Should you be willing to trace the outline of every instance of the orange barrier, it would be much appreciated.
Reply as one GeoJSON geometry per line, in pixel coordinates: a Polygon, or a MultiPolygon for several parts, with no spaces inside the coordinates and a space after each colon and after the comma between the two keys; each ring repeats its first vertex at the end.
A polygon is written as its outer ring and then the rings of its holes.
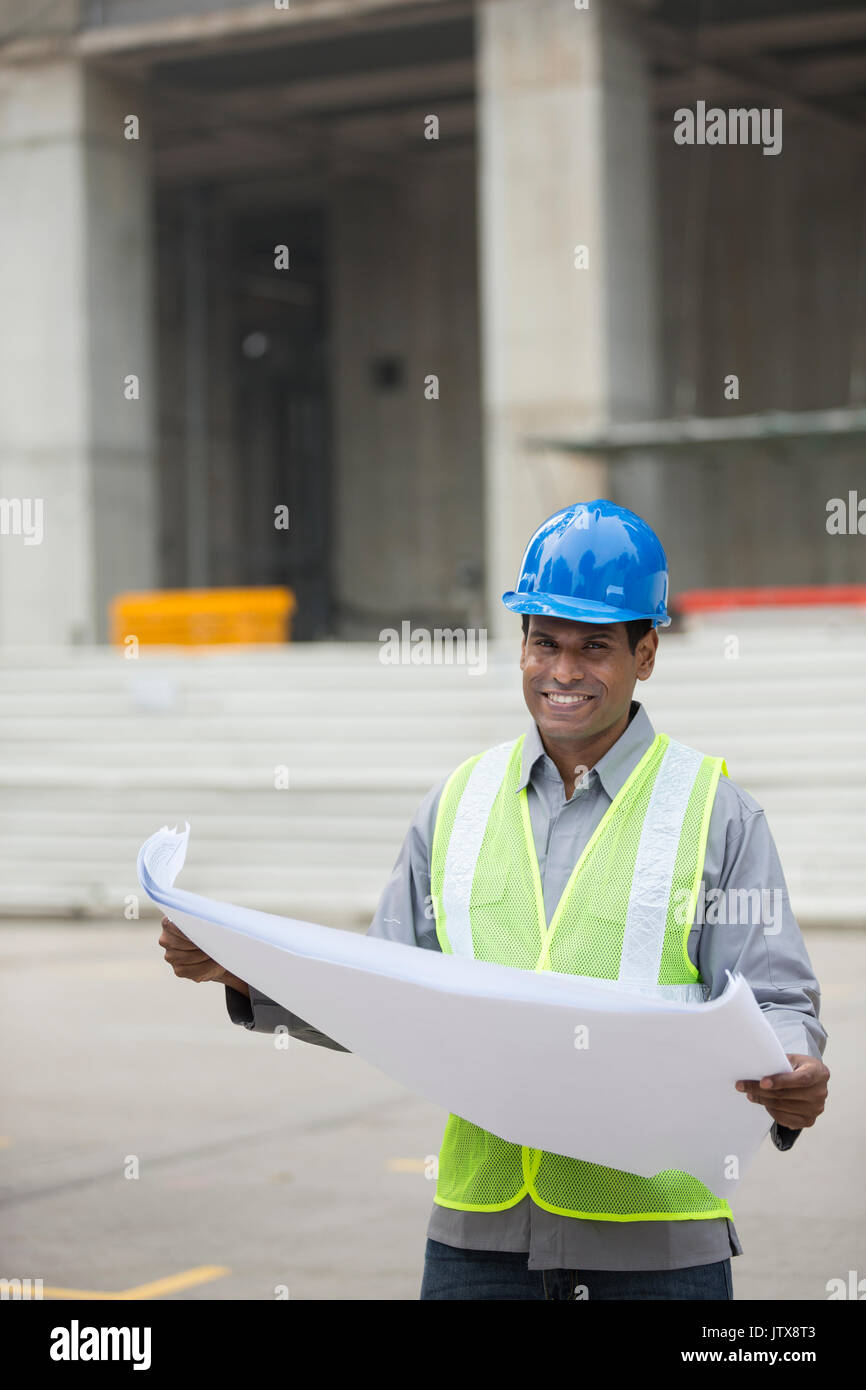
{"type": "Polygon", "coordinates": [[[142,645],[178,645],[283,643],[291,640],[292,619],[296,608],[294,592],[287,588],[241,588],[169,590],[118,594],[110,603],[110,642],[121,646],[129,636],[135,636],[142,645]]]}
{"type": "Polygon", "coordinates": [[[715,611],[732,608],[753,607],[838,605],[866,605],[866,585],[850,584],[830,584],[807,586],[776,586],[741,588],[694,590],[684,592],[676,597],[673,606],[680,613],[695,613],[715,611]]]}

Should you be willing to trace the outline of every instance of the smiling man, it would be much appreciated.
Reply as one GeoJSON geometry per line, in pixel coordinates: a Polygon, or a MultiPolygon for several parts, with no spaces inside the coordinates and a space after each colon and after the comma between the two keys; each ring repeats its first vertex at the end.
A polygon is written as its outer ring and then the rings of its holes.
{"type": "Polygon", "coordinates": [[[647,619],[603,625],[547,616],[524,617],[521,662],[524,696],[546,751],[562,777],[567,798],[571,796],[576,779],[583,777],[625,732],[631,715],[632,693],[636,680],[646,680],[652,672],[659,638],[647,619]]]}
{"type": "MultiPolygon", "coordinates": [[[[659,538],[639,516],[602,498],[558,511],[536,531],[525,551],[516,589],[503,595],[505,606],[523,617],[520,665],[531,724],[522,736],[472,757],[428,793],[417,812],[380,901],[369,934],[522,968],[575,974],[672,1001],[704,1001],[723,993],[729,971],[743,973],[794,1067],[782,1076],[740,1079],[743,1101],[766,1106],[776,1147],[785,1151],[823,1110],[829,1073],[821,1058],[827,1036],[818,1019],[820,992],[797,924],[791,912],[779,859],[762,810],[750,795],[727,778],[725,764],[654,730],[633,689],[652,675],[660,626],[667,625],[668,564],[659,538]],[[741,904],[762,903],[775,893],[782,905],[779,921],[743,920],[741,904]],[[722,925],[710,925],[698,897],[708,889],[733,904],[722,925]]],[[[731,1299],[731,1256],[741,1252],[728,1203],[686,1172],[668,1171],[650,1178],[516,1145],[451,1114],[442,1143],[420,1297],[440,1300],[731,1299]]],[[[335,1042],[215,965],[164,918],[161,942],[177,975],[223,982],[231,1019],[259,1032],[282,1026],[304,1041],[339,1049],[335,1042]]]]}

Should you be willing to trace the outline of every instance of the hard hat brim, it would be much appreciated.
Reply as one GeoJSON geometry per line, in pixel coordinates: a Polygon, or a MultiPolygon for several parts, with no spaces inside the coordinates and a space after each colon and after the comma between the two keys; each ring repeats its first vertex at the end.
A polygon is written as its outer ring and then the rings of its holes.
{"type": "Polygon", "coordinates": [[[595,601],[543,593],[523,593],[516,591],[506,591],[502,596],[502,602],[511,612],[553,616],[573,621],[592,622],[601,624],[633,621],[639,619],[650,619],[655,626],[668,626],[671,620],[669,616],[617,608],[595,601]]]}

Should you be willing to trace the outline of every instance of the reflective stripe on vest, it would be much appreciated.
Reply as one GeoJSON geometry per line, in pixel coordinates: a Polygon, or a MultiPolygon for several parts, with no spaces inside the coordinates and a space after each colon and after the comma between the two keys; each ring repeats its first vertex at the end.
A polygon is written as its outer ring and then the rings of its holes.
{"type": "Polygon", "coordinates": [[[448,934],[452,953],[474,957],[470,914],[470,900],[478,856],[493,803],[498,793],[517,741],[492,747],[476,761],[458,806],[453,829],[449,841],[442,892],[443,905],[448,921],[448,934]]]}
{"type": "MultiPolygon", "coordinates": [[[[431,856],[431,890],[442,950],[537,970],[552,969],[592,980],[595,985],[685,1002],[702,1000],[708,994],[688,956],[686,946],[702,874],[709,820],[722,763],[659,734],[610,805],[574,868],[548,926],[525,789],[518,790],[522,738],[490,749],[459,767],[442,790],[431,856]]],[[[511,1144],[457,1116],[450,1116],[442,1148],[436,1202],[461,1209],[501,1210],[529,1195],[546,1209],[564,1214],[611,1220],[688,1219],[731,1215],[729,1205],[688,1174],[671,1171],[651,1179],[511,1144]]]]}

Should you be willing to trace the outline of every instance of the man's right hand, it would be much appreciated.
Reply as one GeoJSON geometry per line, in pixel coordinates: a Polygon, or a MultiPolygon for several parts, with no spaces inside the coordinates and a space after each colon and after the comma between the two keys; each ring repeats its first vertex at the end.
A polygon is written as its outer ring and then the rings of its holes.
{"type": "Polygon", "coordinates": [[[201,950],[165,916],[161,923],[163,929],[158,942],[164,949],[165,959],[178,977],[199,982],[218,982],[231,987],[249,998],[249,987],[245,982],[234,976],[201,950]]]}

